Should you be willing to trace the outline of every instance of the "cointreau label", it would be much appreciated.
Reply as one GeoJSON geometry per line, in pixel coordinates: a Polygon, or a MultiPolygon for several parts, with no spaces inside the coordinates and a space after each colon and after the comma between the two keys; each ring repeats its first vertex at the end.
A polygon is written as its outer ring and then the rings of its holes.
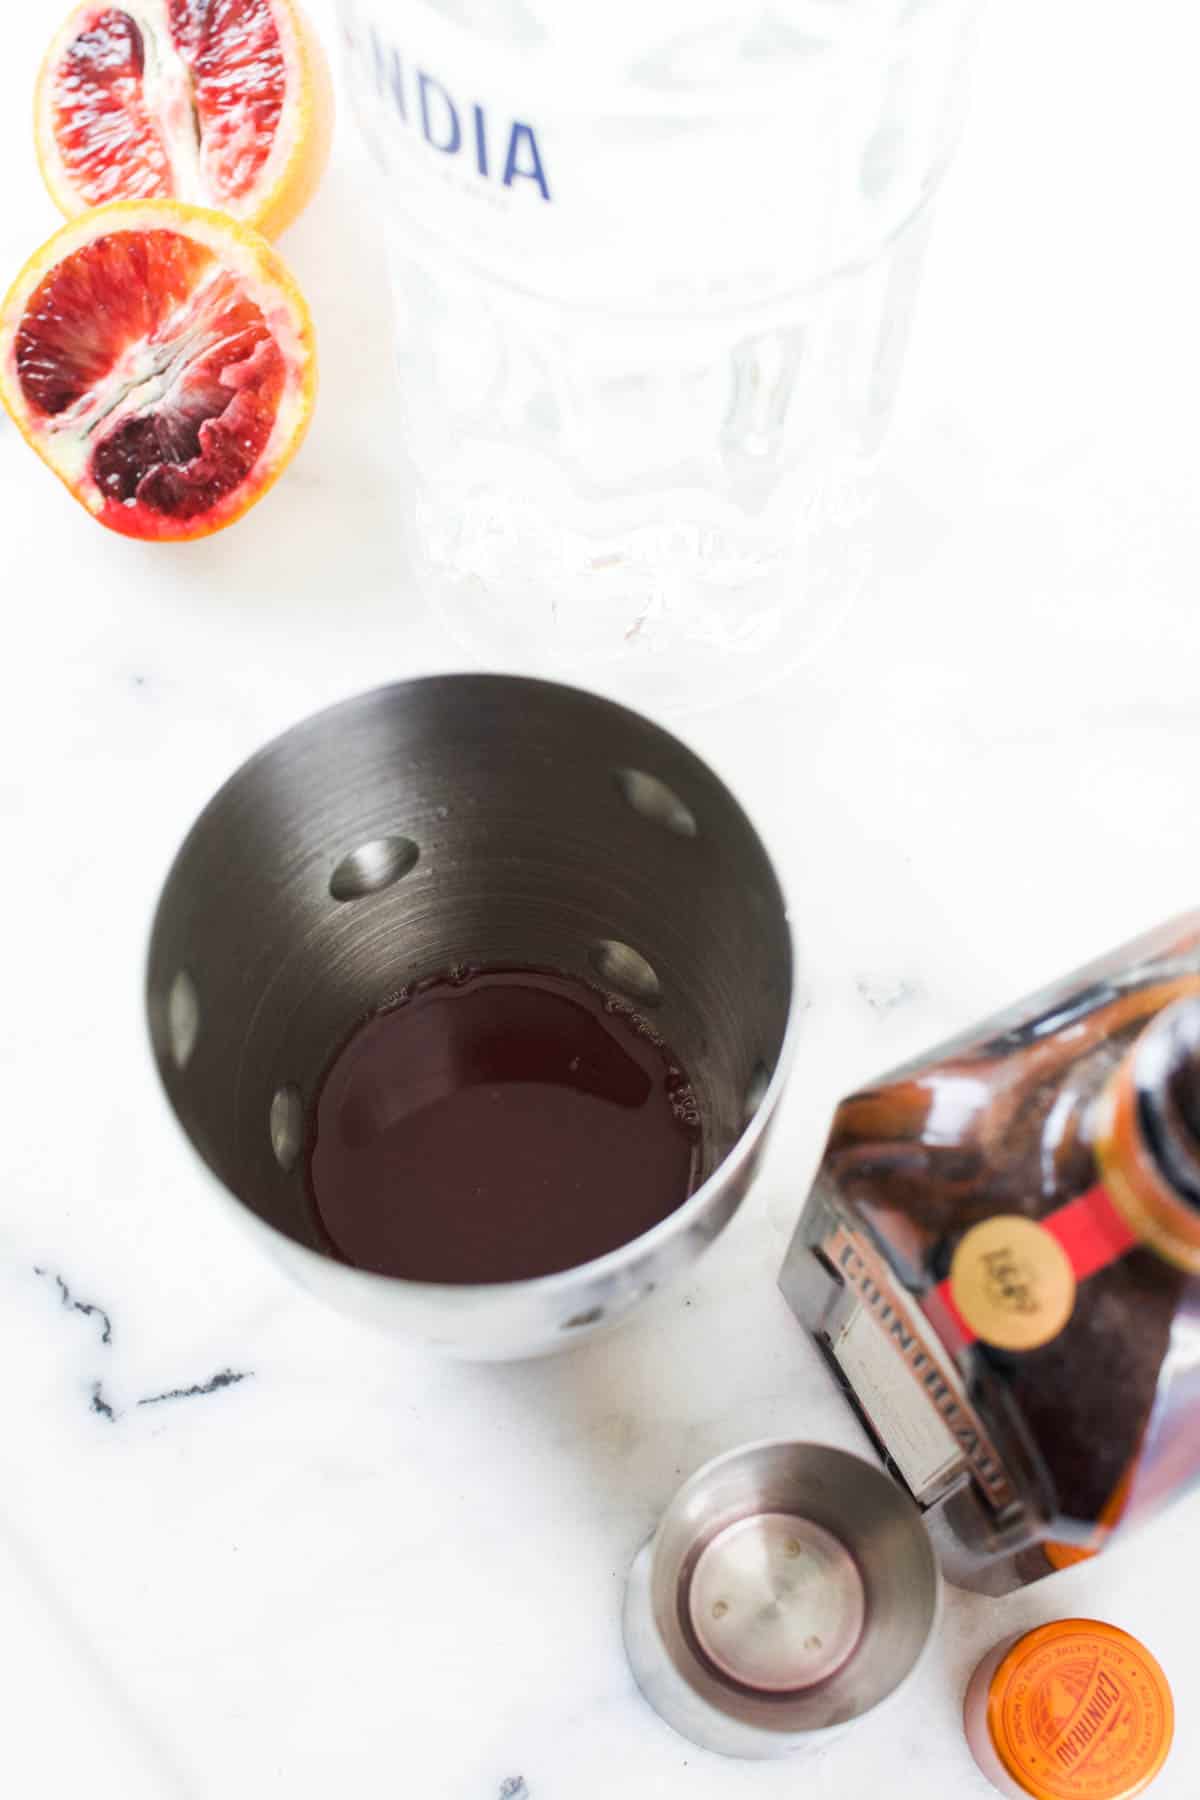
{"type": "Polygon", "coordinates": [[[990,1502],[999,1512],[1018,1499],[998,1453],[956,1375],[931,1344],[931,1335],[883,1262],[864,1240],[840,1222],[822,1242],[822,1252],[859,1300],[862,1309],[833,1348],[852,1385],[916,1496],[937,1486],[957,1460],[965,1463],[990,1502]],[[868,1356],[859,1320],[868,1317],[878,1340],[869,1349],[886,1352],[891,1368],[876,1355],[868,1356]]]}

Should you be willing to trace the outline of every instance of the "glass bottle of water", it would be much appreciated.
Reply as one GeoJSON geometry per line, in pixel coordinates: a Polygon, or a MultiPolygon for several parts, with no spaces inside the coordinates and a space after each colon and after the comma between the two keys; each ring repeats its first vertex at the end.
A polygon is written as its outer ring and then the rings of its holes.
{"type": "Polygon", "coordinates": [[[659,692],[718,697],[777,672],[811,649],[862,583],[867,569],[866,480],[895,389],[933,196],[957,132],[971,0],[578,0],[340,0],[348,78],[358,118],[383,177],[396,303],[404,493],[416,566],[454,621],[493,659],[581,674],[647,677],[659,692]]]}

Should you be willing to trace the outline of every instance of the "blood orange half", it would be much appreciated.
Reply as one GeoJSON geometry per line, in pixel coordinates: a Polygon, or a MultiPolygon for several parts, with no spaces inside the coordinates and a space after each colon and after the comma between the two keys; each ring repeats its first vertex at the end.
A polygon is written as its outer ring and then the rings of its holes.
{"type": "Polygon", "coordinates": [[[315,393],[315,352],[307,305],[279,257],[260,235],[218,213],[168,200],[114,203],[67,224],[28,261],[0,308],[0,396],[25,437],[85,507],[109,528],[142,539],[176,540],[204,536],[232,522],[260,498],[294,453],[306,429],[315,393]]]}
{"type": "Polygon", "coordinates": [[[327,160],[332,120],[332,92],[324,54],[290,0],[126,0],[115,6],[90,0],[70,13],[43,61],[35,96],[35,136],[40,167],[55,202],[68,217],[117,199],[168,197],[219,208],[273,236],[297,216],[312,194],[327,160]]]}

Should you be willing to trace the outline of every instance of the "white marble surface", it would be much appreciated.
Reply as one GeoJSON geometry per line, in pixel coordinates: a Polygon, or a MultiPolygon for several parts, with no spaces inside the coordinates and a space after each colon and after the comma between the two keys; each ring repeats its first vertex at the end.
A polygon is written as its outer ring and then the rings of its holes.
{"type": "MultiPolygon", "coordinates": [[[[623,1571],[679,1478],[712,1453],[765,1432],[861,1442],[772,1284],[836,1093],[1044,977],[1196,900],[1195,770],[1200,743],[1200,554],[1194,421],[1199,415],[1192,69],[1181,16],[1151,29],[1114,7],[1056,9],[1014,0],[987,17],[970,128],[946,192],[886,476],[879,602],[855,616],[815,670],[767,703],[703,716],[690,736],[755,805],[793,889],[812,1002],[773,1157],[749,1205],[683,1293],[616,1339],[541,1365],[489,1370],[439,1366],[364,1334],[287,1287],[223,1219],[158,1099],[143,1045],[140,982],[147,918],[168,858],[199,804],[252,746],[314,707],[381,680],[456,660],[406,583],[394,526],[386,323],[379,261],[346,121],[326,189],[284,245],[315,305],[325,380],[315,429],[283,486],[234,532],[175,552],[132,545],[92,526],[5,425],[0,432],[5,647],[0,662],[0,824],[4,846],[3,1202],[0,1208],[0,1786],[24,1800],[86,1792],[94,1800],[314,1800],[334,1790],[365,1800],[599,1800],[606,1796],[986,1796],[958,1729],[960,1694],[975,1657],[1002,1633],[1068,1611],[1109,1616],[1145,1637],[1169,1669],[1181,1706],[1176,1752],[1156,1794],[1186,1800],[1200,1783],[1193,1616],[1198,1496],[1108,1558],[1002,1603],[952,1594],[940,1643],[913,1691],[814,1762],[740,1766],[691,1750],[633,1692],[619,1642],[623,1571]],[[244,1378],[208,1393],[145,1403],[228,1372],[244,1378]]],[[[0,274],[8,275],[55,223],[34,171],[26,124],[31,74],[59,0],[7,8],[0,86],[0,274]]]]}

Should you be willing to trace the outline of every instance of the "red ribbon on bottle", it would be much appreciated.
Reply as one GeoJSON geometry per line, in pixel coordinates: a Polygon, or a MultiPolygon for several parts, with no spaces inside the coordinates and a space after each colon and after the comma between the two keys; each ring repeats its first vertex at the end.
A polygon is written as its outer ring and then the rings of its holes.
{"type": "MultiPolygon", "coordinates": [[[[1140,1241],[1118,1208],[1105,1185],[1101,1182],[1036,1222],[1056,1239],[1066,1254],[1077,1282],[1082,1282],[1119,1259],[1140,1241]]],[[[924,1309],[945,1343],[955,1349],[977,1342],[979,1334],[965,1321],[954,1300],[949,1277],[938,1284],[925,1298],[924,1309]]]]}

